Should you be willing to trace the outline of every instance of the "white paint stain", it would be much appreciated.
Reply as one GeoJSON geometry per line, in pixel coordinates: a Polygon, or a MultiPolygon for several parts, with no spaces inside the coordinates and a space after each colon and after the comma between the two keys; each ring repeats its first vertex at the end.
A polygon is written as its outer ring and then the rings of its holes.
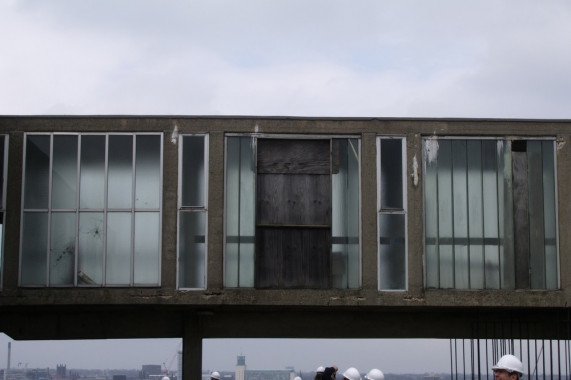
{"type": "Polygon", "coordinates": [[[425,141],[425,154],[426,162],[429,164],[434,163],[437,161],[439,145],[438,141],[435,137],[429,139],[425,141]]]}
{"type": "Polygon", "coordinates": [[[256,135],[259,131],[259,127],[257,123],[256,122],[254,129],[254,133],[256,133],[256,135]]]}
{"type": "Polygon", "coordinates": [[[173,131],[171,137],[171,143],[175,144],[175,145],[177,144],[178,136],[178,127],[176,123],[174,125],[173,131]]]}
{"type": "Polygon", "coordinates": [[[413,158],[413,170],[412,174],[413,184],[416,188],[418,185],[419,178],[418,173],[418,161],[416,155],[416,153],[413,158]]]}

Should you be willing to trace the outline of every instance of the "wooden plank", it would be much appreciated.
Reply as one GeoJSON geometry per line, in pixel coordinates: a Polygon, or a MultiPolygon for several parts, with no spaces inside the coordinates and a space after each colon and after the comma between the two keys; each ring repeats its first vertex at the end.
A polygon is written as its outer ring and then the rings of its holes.
{"type": "Polygon", "coordinates": [[[544,218],[543,187],[542,158],[540,141],[531,141],[527,143],[528,173],[529,199],[530,251],[531,255],[530,260],[531,289],[545,289],[545,241],[544,218]]]}
{"type": "Polygon", "coordinates": [[[286,139],[258,139],[257,152],[257,169],[258,173],[283,173],[298,174],[302,173],[311,174],[330,174],[330,139],[318,140],[286,139]]]}
{"type": "Polygon", "coordinates": [[[515,277],[515,287],[518,289],[527,289],[530,287],[529,276],[530,255],[529,240],[529,224],[528,205],[527,158],[524,152],[512,151],[512,158],[513,188],[513,201],[514,229],[515,277]]]}

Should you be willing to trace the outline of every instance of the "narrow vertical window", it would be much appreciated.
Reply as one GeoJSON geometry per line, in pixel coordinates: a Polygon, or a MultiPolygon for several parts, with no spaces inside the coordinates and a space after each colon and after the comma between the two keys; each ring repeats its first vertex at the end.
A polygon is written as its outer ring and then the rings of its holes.
{"type": "Polygon", "coordinates": [[[4,135],[0,135],[0,206],[0,290],[2,289],[3,279],[3,263],[4,241],[4,232],[6,208],[6,195],[7,173],[7,163],[8,141],[8,137],[4,135]]]}
{"type": "Polygon", "coordinates": [[[558,274],[556,233],[554,141],[550,140],[454,139],[437,139],[432,138],[424,140],[425,243],[426,287],[468,289],[556,289],[558,285],[558,274]]]}
{"type": "Polygon", "coordinates": [[[162,135],[102,134],[26,134],[25,149],[20,285],[25,286],[158,286],[160,269],[160,197],[162,142],[162,135]],[[139,201],[151,188],[144,204],[139,201]]]}
{"type": "Polygon", "coordinates": [[[378,193],[377,197],[378,209],[378,282],[379,290],[405,290],[407,286],[406,232],[406,204],[405,191],[406,185],[404,173],[405,166],[405,142],[404,138],[379,137],[377,141],[378,175],[378,193]]]}
{"type": "Polygon", "coordinates": [[[204,288],[206,283],[206,271],[207,195],[207,137],[202,135],[186,135],[181,137],[180,152],[180,159],[179,212],[178,249],[178,288],[204,288]]]}

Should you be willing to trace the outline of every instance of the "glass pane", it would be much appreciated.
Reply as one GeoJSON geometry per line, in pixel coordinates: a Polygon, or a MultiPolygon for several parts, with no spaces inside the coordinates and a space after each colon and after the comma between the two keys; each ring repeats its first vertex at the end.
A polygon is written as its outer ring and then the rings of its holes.
{"type": "Polygon", "coordinates": [[[131,244],[132,240],[131,217],[132,213],[107,213],[107,252],[105,265],[106,267],[106,276],[105,283],[108,285],[129,285],[131,282],[131,244]]]}
{"type": "Polygon", "coordinates": [[[205,288],[205,242],[206,216],[206,212],[180,212],[179,220],[180,224],[179,237],[179,270],[178,277],[179,288],[205,288]]]}
{"type": "Polygon", "coordinates": [[[470,238],[469,249],[470,287],[473,289],[484,289],[485,285],[484,269],[483,220],[482,155],[481,141],[477,140],[467,140],[467,172],[468,214],[469,240],[470,238]]]}
{"type": "Polygon", "coordinates": [[[454,244],[453,248],[454,262],[454,276],[456,289],[468,289],[470,285],[468,253],[468,218],[467,179],[467,149],[466,140],[452,140],[452,174],[453,218],[453,232],[454,244]]]}
{"type": "Polygon", "coordinates": [[[135,241],[134,264],[134,284],[159,284],[160,252],[160,212],[139,212],[135,214],[135,241]]]}
{"type": "Polygon", "coordinates": [[[46,276],[47,244],[48,238],[47,234],[48,228],[48,213],[24,213],[23,218],[22,252],[21,263],[21,285],[36,285],[45,286],[47,281],[46,276]]]}
{"type": "Polygon", "coordinates": [[[52,213],[51,217],[50,262],[50,285],[74,285],[75,256],[75,249],[76,243],[75,239],[76,223],[76,217],[75,213],[52,213]]]}
{"type": "Polygon", "coordinates": [[[125,208],[129,210],[132,206],[133,167],[133,137],[125,135],[110,135],[109,139],[108,164],[108,208],[113,209],[125,208]]]}
{"type": "Polygon", "coordinates": [[[74,135],[55,135],[53,139],[53,156],[52,179],[52,208],[57,209],[74,209],[78,206],[76,204],[77,198],[77,171],[78,149],[78,137],[74,135]]]}
{"type": "Polygon", "coordinates": [[[85,209],[102,209],[104,205],[105,167],[105,136],[101,135],[84,135],[81,139],[80,198],[80,208],[85,209]]]}
{"type": "Polygon", "coordinates": [[[513,184],[512,161],[512,152],[511,143],[507,141],[498,141],[498,172],[498,196],[501,200],[498,206],[499,234],[500,238],[499,244],[500,254],[500,287],[503,289],[514,289],[516,284],[514,246],[514,207],[513,184]]]}
{"type": "Polygon", "coordinates": [[[255,225],[255,169],[253,165],[254,150],[252,144],[252,137],[229,137],[227,141],[226,204],[226,230],[225,287],[254,287],[254,247],[255,225]]]}
{"type": "Polygon", "coordinates": [[[50,148],[50,135],[28,135],[26,142],[26,150],[24,204],[24,209],[48,209],[49,184],[50,148]]]}
{"type": "Polygon", "coordinates": [[[381,214],[379,217],[379,288],[382,290],[389,290],[406,289],[406,265],[405,242],[405,215],[399,214],[381,214]]]}
{"type": "Polygon", "coordinates": [[[437,171],[437,164],[438,140],[432,139],[425,141],[424,145],[423,158],[425,176],[424,183],[424,198],[425,220],[424,226],[425,230],[426,280],[426,286],[429,288],[435,288],[439,287],[439,262],[438,239],[438,228],[437,171]]]}
{"type": "Polygon", "coordinates": [[[332,174],[332,233],[333,241],[342,242],[342,244],[334,244],[332,248],[332,287],[337,288],[358,288],[360,284],[359,222],[359,141],[355,139],[335,139],[339,150],[339,167],[337,173],[332,174]]]}
{"type": "MultiPolygon", "coordinates": [[[[5,153],[6,137],[0,135],[0,177],[4,182],[5,180],[5,170],[4,163],[5,165],[4,159],[5,153]]],[[[4,186],[0,186],[0,200],[3,200],[4,194],[4,186]]],[[[3,202],[2,204],[2,208],[6,207],[5,206],[3,202]]],[[[3,185],[3,181],[1,184],[3,185]]],[[[1,259],[1,254],[0,257],[1,259]]]]}
{"type": "Polygon", "coordinates": [[[554,141],[542,141],[543,168],[543,183],[544,205],[545,250],[546,284],[546,289],[557,289],[559,285],[558,277],[556,229],[556,214],[555,189],[555,174],[554,151],[554,141]]]}
{"type": "Polygon", "coordinates": [[[402,139],[381,139],[380,157],[381,177],[380,181],[381,191],[381,209],[403,209],[403,176],[402,145],[402,139]]]}
{"type": "Polygon", "coordinates": [[[205,196],[204,192],[205,186],[204,136],[183,136],[182,167],[182,206],[205,206],[205,196]]]}
{"type": "Polygon", "coordinates": [[[493,140],[482,141],[482,175],[484,230],[484,235],[485,247],[484,251],[485,257],[485,274],[486,288],[497,289],[500,287],[499,248],[500,241],[498,221],[498,203],[503,200],[503,197],[498,198],[497,187],[497,177],[503,177],[503,171],[500,176],[498,173],[497,160],[498,151],[497,142],[493,140]]]}
{"type": "Polygon", "coordinates": [[[104,232],[103,213],[86,213],[80,213],[79,230],[78,275],[77,285],[93,285],[102,284],[103,272],[104,232]]]}
{"type": "Polygon", "coordinates": [[[454,288],[454,262],[452,245],[453,233],[452,194],[452,169],[451,140],[440,140],[438,152],[437,183],[438,222],[440,279],[439,288],[454,288]]]}
{"type": "Polygon", "coordinates": [[[161,168],[160,169],[161,159],[161,136],[157,135],[136,135],[136,170],[135,207],[146,209],[158,209],[160,204],[161,168]]]}

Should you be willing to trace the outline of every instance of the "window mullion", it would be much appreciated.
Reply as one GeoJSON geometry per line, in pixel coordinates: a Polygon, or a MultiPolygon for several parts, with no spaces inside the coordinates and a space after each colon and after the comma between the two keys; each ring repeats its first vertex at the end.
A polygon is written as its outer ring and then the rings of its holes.
{"type": "Polygon", "coordinates": [[[53,168],[53,149],[54,137],[52,133],[50,136],[49,169],[48,172],[48,193],[47,216],[47,234],[46,257],[46,286],[50,287],[50,276],[51,242],[51,225],[52,205],[51,201],[52,197],[52,190],[53,168]]]}
{"type": "Polygon", "coordinates": [[[108,219],[108,171],[109,139],[109,134],[105,134],[105,139],[104,164],[104,189],[103,212],[103,259],[102,286],[107,286],[107,269],[106,265],[107,261],[107,248],[108,233],[107,229],[108,219]]]}
{"type": "Polygon", "coordinates": [[[135,252],[135,213],[136,207],[135,203],[136,185],[136,167],[137,139],[137,135],[133,135],[132,139],[132,172],[131,205],[131,241],[130,250],[131,248],[130,257],[130,286],[134,286],[134,277],[135,267],[134,269],[135,262],[134,258],[135,252]]]}

